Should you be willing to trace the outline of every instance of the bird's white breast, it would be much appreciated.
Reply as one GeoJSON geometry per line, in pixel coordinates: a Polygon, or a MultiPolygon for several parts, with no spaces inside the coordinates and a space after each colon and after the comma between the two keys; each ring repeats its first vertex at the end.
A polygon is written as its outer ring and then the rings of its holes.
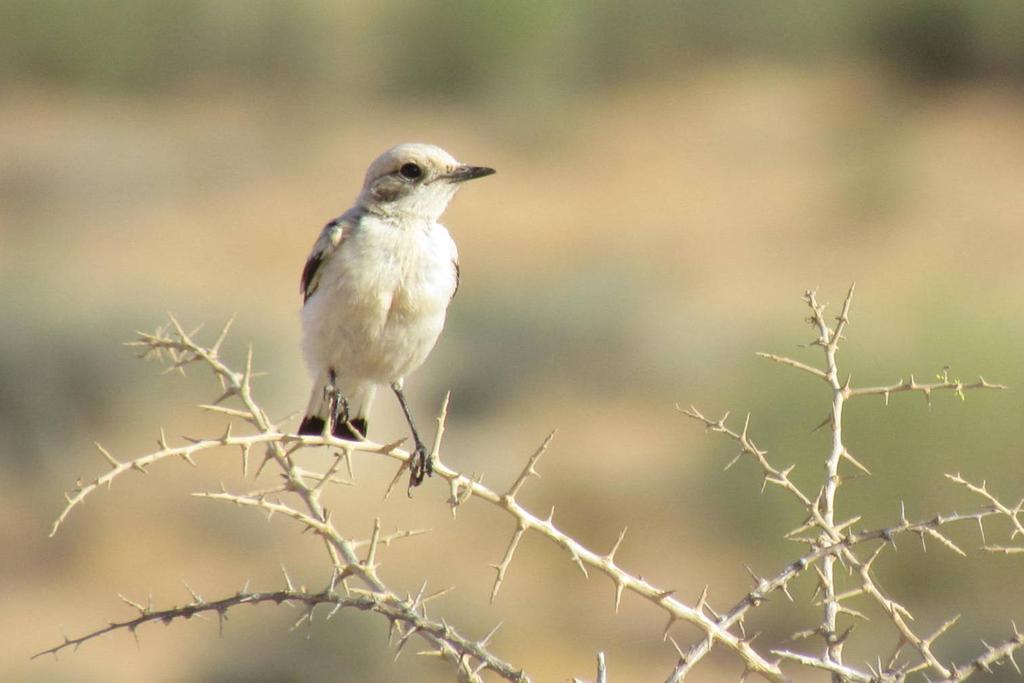
{"type": "Polygon", "coordinates": [[[395,382],[420,365],[434,345],[443,326],[447,307],[456,286],[454,264],[457,254],[454,243],[444,226],[424,221],[396,222],[365,214],[323,267],[320,285],[303,309],[304,351],[313,374],[332,366],[341,377],[384,383],[395,382]]]}

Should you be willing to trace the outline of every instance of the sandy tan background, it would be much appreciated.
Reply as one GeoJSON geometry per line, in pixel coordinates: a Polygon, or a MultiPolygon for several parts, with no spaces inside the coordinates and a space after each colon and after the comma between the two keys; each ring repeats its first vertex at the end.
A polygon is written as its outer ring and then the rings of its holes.
{"type": "MultiPolygon", "coordinates": [[[[238,362],[251,341],[261,370],[257,394],[275,417],[302,409],[309,388],[298,350],[298,273],[322,224],[348,207],[371,157],[398,141],[434,141],[467,162],[495,166],[499,174],[463,190],[445,217],[462,251],[462,284],[443,339],[408,391],[424,425],[452,389],[446,461],[500,488],[554,426],[560,433],[526,498],[588,544],[609,547],[624,524],[631,529],[619,556],[626,567],[693,598],[710,583],[713,606],[731,605],[748,586],[745,565],[771,573],[798,551],[776,540],[800,515],[777,491],[759,495],[757,473],[749,463],[721,473],[734,450],[675,413],[675,403],[752,414],[754,438],[806,483],[819,476],[827,435],[807,435],[828,411],[823,386],[753,356],[759,350],[803,354],[794,345],[810,340],[800,296],[809,286],[837,305],[851,281],[858,287],[843,360],[857,382],[880,383],[941,371],[1008,383],[1009,392],[937,398],[929,410],[919,397],[853,405],[848,414],[850,447],[875,475],[844,488],[840,516],[862,511],[867,529],[896,521],[900,499],[914,517],[971,505],[941,473],[987,479],[1011,502],[1024,493],[1020,459],[1024,185],[1024,13],[1006,4],[931,3],[793,4],[763,12],[746,3],[537,3],[70,3],[17,1],[0,7],[0,427],[0,536],[3,540],[0,679],[34,681],[449,680],[449,669],[407,652],[394,664],[381,620],[357,614],[317,623],[311,635],[287,630],[299,613],[265,607],[236,611],[219,639],[215,622],[182,623],[111,636],[55,661],[27,659],[60,639],[130,614],[116,594],[166,605],[188,600],[182,579],[209,599],[242,587],[277,588],[282,563],[296,580],[318,588],[326,578],[320,547],[284,522],[194,499],[187,494],[225,484],[243,490],[235,452],[204,458],[197,469],[168,462],[90,499],[55,540],[45,537],[67,488],[104,467],[90,442],[99,440],[121,458],[150,450],[162,425],[170,435],[218,433],[221,423],[192,407],[216,395],[209,376],[165,376],[118,344],[163,322],[168,311],[210,333],[235,314],[229,354],[238,362]]],[[[358,487],[336,490],[331,502],[346,532],[364,536],[378,514],[386,528],[431,527],[433,532],[386,551],[382,575],[399,588],[458,587],[434,612],[478,635],[505,620],[494,649],[542,681],[592,675],[594,651],[605,650],[615,681],[664,680],[674,661],[659,614],[628,595],[616,617],[607,579],[584,580],[558,549],[529,535],[494,606],[486,604],[493,572],[512,530],[509,518],[472,504],[451,521],[440,483],[380,503],[392,466],[368,457],[357,460],[358,487]]],[[[924,556],[909,538],[879,571],[926,625],[965,613],[944,654],[962,658],[1024,618],[1020,563],[1003,557],[956,558],[934,547],[924,556]]],[[[778,644],[815,620],[806,580],[796,587],[797,606],[769,604],[751,626],[778,644]]],[[[859,662],[893,635],[880,618],[860,627],[848,657],[859,662]]],[[[397,407],[383,400],[372,425],[379,438],[404,434],[397,407]]],[[[694,680],[715,682],[740,673],[735,660],[711,656],[694,680]]],[[[978,534],[966,529],[955,537],[974,549],[978,534]]]]}

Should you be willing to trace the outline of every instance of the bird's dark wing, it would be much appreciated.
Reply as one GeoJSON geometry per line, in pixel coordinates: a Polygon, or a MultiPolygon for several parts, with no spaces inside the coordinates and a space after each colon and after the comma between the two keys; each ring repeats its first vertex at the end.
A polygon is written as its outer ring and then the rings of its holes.
{"type": "Polygon", "coordinates": [[[340,246],[347,235],[351,233],[354,224],[352,219],[344,216],[330,222],[325,226],[313,247],[302,272],[301,286],[304,302],[308,301],[318,287],[324,264],[330,259],[340,246]]]}
{"type": "Polygon", "coordinates": [[[454,299],[459,287],[460,281],[460,268],[458,260],[453,259],[452,264],[454,269],[455,279],[455,287],[452,293],[450,300],[454,299]]]}

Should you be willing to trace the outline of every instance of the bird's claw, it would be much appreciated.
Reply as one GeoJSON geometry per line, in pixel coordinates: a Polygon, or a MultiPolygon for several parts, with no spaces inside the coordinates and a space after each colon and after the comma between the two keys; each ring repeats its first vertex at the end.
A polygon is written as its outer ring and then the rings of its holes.
{"type": "Polygon", "coordinates": [[[409,486],[412,488],[420,485],[426,476],[431,476],[433,472],[433,463],[432,459],[422,444],[418,444],[412,453],[410,459],[410,467],[411,473],[409,486]]]}

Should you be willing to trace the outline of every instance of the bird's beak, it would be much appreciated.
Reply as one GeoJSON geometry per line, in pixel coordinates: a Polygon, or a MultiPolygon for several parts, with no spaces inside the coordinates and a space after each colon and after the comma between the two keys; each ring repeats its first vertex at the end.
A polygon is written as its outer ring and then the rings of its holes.
{"type": "Polygon", "coordinates": [[[483,177],[494,174],[496,172],[493,168],[478,166],[462,165],[442,177],[453,183],[461,183],[473,179],[483,177]]]}

